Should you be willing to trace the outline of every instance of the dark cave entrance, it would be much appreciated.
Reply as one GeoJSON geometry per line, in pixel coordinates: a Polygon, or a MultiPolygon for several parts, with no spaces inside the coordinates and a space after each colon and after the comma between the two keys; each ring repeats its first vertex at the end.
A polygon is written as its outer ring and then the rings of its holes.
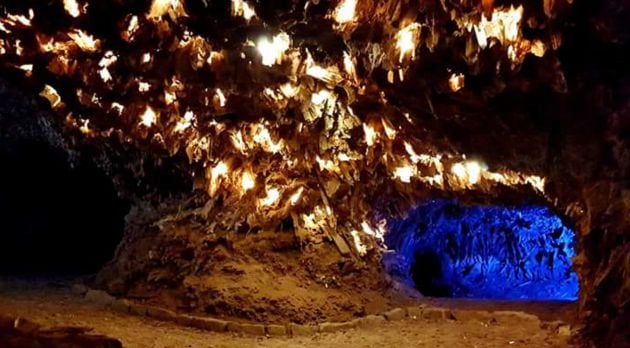
{"type": "Polygon", "coordinates": [[[433,297],[451,297],[451,290],[448,284],[444,283],[444,269],[440,257],[435,251],[429,250],[420,250],[413,255],[413,261],[410,272],[410,275],[417,290],[421,292],[423,295],[433,297]]]}
{"type": "Polygon", "coordinates": [[[73,275],[94,273],[112,258],[115,249],[122,238],[125,215],[129,206],[117,196],[110,180],[87,159],[69,161],[66,152],[38,139],[2,141],[0,149],[0,233],[0,274],[7,275],[73,275]]]}
{"type": "Polygon", "coordinates": [[[403,219],[392,221],[386,243],[394,252],[393,257],[386,258],[386,265],[389,271],[426,296],[487,299],[560,300],[576,300],[578,293],[578,281],[570,260],[574,255],[574,231],[546,207],[534,205],[508,206],[466,205],[453,200],[434,200],[418,206],[403,219]]]}

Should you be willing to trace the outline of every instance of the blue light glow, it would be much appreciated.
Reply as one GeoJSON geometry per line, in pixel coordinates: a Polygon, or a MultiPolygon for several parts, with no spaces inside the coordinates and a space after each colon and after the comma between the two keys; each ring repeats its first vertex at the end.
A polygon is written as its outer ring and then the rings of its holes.
{"type": "Polygon", "coordinates": [[[434,200],[417,207],[405,219],[389,221],[390,231],[386,237],[386,243],[396,254],[385,263],[388,269],[428,296],[505,299],[576,300],[578,292],[578,281],[572,266],[574,232],[563,224],[560,218],[544,207],[536,206],[503,207],[497,206],[467,206],[450,200],[434,200]]]}

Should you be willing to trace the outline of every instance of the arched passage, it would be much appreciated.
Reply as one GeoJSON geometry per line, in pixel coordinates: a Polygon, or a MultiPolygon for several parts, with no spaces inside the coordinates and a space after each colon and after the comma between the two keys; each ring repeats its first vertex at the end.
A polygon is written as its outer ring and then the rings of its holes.
{"type": "Polygon", "coordinates": [[[388,268],[426,296],[507,299],[576,300],[578,292],[578,281],[571,262],[574,252],[574,232],[546,207],[532,205],[510,206],[466,205],[450,200],[433,200],[418,206],[404,219],[393,221],[386,242],[396,253],[395,263],[388,268]]]}

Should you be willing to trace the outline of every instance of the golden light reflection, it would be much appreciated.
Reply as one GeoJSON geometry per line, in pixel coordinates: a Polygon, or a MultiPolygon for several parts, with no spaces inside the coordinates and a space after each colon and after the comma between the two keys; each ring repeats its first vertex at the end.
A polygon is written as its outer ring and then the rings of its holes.
{"type": "Polygon", "coordinates": [[[123,105],[117,102],[113,102],[111,105],[111,110],[112,110],[116,111],[120,116],[124,110],[125,109],[123,105]]]}
{"type": "Polygon", "coordinates": [[[421,26],[417,23],[413,23],[401,29],[396,35],[396,47],[399,52],[399,62],[401,63],[409,57],[411,60],[415,59],[415,50],[418,43],[420,39],[420,32],[421,26]]]}
{"type": "Polygon", "coordinates": [[[251,172],[249,169],[247,169],[243,171],[241,180],[241,184],[242,192],[244,193],[254,188],[256,184],[255,181],[255,177],[251,172]]]}
{"type": "Polygon", "coordinates": [[[523,13],[523,9],[522,5],[515,8],[512,4],[509,9],[499,8],[493,10],[491,18],[488,20],[485,16],[481,16],[481,21],[473,26],[479,47],[484,48],[488,47],[488,39],[495,38],[504,45],[506,45],[518,41],[520,34],[520,24],[523,13]]]}
{"type": "Polygon", "coordinates": [[[476,161],[466,161],[464,162],[459,162],[452,165],[451,169],[451,173],[455,175],[459,181],[463,183],[467,188],[478,183],[480,179],[481,175],[481,168],[480,164],[476,161]]]}
{"type": "Polygon", "coordinates": [[[314,233],[319,232],[326,228],[326,227],[329,222],[329,217],[326,211],[326,209],[319,205],[318,205],[313,208],[312,213],[304,214],[300,214],[302,222],[303,228],[307,229],[314,233]]]}
{"type": "Polygon", "coordinates": [[[336,22],[340,24],[345,24],[351,22],[355,20],[355,15],[357,3],[357,0],[341,0],[336,8],[333,12],[333,17],[336,22]]]}
{"type": "Polygon", "coordinates": [[[32,72],[33,68],[33,64],[23,64],[17,67],[20,68],[18,69],[25,71],[27,74],[32,72]]]}
{"type": "Polygon", "coordinates": [[[316,161],[321,171],[325,170],[331,172],[335,172],[335,173],[339,172],[339,167],[332,160],[328,159],[323,159],[319,156],[316,156],[316,161]]]}
{"type": "Polygon", "coordinates": [[[218,164],[211,169],[211,175],[209,188],[209,192],[210,196],[214,196],[219,188],[219,179],[223,177],[227,177],[229,170],[227,165],[224,161],[220,161],[218,164]]]}
{"type": "Polygon", "coordinates": [[[219,102],[220,107],[225,107],[226,105],[227,100],[224,94],[220,88],[218,88],[217,87],[216,92],[219,102]]]}
{"type": "Polygon", "coordinates": [[[57,91],[51,86],[46,84],[40,95],[41,96],[47,99],[50,103],[52,108],[55,108],[60,105],[61,101],[61,98],[57,91]]]}
{"type": "Polygon", "coordinates": [[[289,200],[290,200],[291,205],[296,205],[299,201],[301,197],[304,190],[304,188],[303,187],[299,187],[296,192],[292,194],[289,200]]]}
{"type": "Polygon", "coordinates": [[[158,19],[163,16],[167,14],[171,15],[174,18],[186,16],[186,14],[182,0],[153,0],[153,1],[148,14],[147,17],[151,19],[158,19]]]}
{"type": "MultiPolygon", "coordinates": [[[[14,14],[8,13],[5,18],[0,18],[0,23],[5,23],[12,26],[21,25],[29,28],[32,24],[32,20],[34,17],[34,13],[32,9],[29,9],[28,14],[30,15],[27,17],[21,14],[14,14]]],[[[11,31],[3,27],[5,32],[10,33],[11,31]]]]}
{"type": "Polygon", "coordinates": [[[151,87],[150,83],[142,81],[139,81],[138,84],[138,91],[141,92],[147,92],[149,91],[151,87]]]}
{"type": "Polygon", "coordinates": [[[365,136],[365,140],[368,146],[373,146],[376,142],[377,138],[377,134],[374,128],[366,124],[363,124],[363,128],[365,136]]]}
{"type": "Polygon", "coordinates": [[[273,187],[266,190],[267,196],[259,200],[260,204],[263,206],[271,206],[278,202],[278,201],[280,197],[280,192],[277,188],[273,187]]]}
{"type": "Polygon", "coordinates": [[[396,138],[397,132],[394,128],[393,124],[387,119],[383,117],[382,122],[383,128],[385,132],[386,137],[390,139],[390,140],[394,140],[396,138]]]}
{"type": "Polygon", "coordinates": [[[247,147],[244,141],[242,132],[243,131],[239,130],[230,134],[230,138],[234,147],[241,153],[243,154],[247,151],[247,147]]]}
{"type": "Polygon", "coordinates": [[[323,89],[316,93],[313,93],[311,97],[311,101],[313,104],[322,106],[330,100],[332,99],[332,95],[330,91],[325,89],[323,89]]]}
{"type": "Polygon", "coordinates": [[[408,166],[402,166],[404,167],[399,167],[394,170],[393,176],[399,180],[404,183],[409,183],[411,182],[411,178],[414,176],[416,171],[414,167],[408,166]]]}
{"type": "Polygon", "coordinates": [[[135,33],[138,31],[139,27],[139,23],[138,16],[135,16],[135,15],[130,18],[129,23],[125,32],[122,33],[123,38],[124,38],[130,42],[133,38],[135,33]]]}
{"type": "Polygon", "coordinates": [[[367,248],[360,238],[360,235],[358,231],[354,230],[351,231],[351,236],[352,236],[355,249],[361,257],[367,253],[367,248]]]}
{"type": "Polygon", "coordinates": [[[366,234],[375,238],[382,241],[384,237],[385,230],[378,228],[379,229],[375,229],[367,222],[365,221],[361,223],[362,231],[366,234]]]}
{"type": "Polygon", "coordinates": [[[77,29],[67,34],[76,44],[80,48],[84,51],[89,52],[93,52],[99,49],[100,45],[100,40],[96,39],[92,36],[81,30],[77,29]]]}
{"type": "Polygon", "coordinates": [[[180,133],[191,127],[192,123],[195,118],[195,114],[191,111],[187,111],[184,115],[184,117],[179,120],[176,125],[174,129],[175,134],[176,133],[180,133]]]}
{"type": "Polygon", "coordinates": [[[146,127],[150,127],[156,124],[157,120],[157,115],[155,111],[149,106],[147,106],[145,110],[141,116],[141,119],[140,124],[146,127]]]}
{"type": "Polygon", "coordinates": [[[88,119],[84,119],[86,120],[80,120],[81,125],[80,125],[79,129],[81,133],[85,134],[89,134],[91,131],[89,127],[90,120],[88,119]]]}
{"type": "Polygon", "coordinates": [[[459,73],[453,73],[449,79],[449,86],[451,90],[451,91],[456,92],[463,88],[464,86],[465,78],[463,74],[459,73]]]}
{"type": "Polygon", "coordinates": [[[268,129],[264,125],[260,124],[255,127],[255,131],[253,137],[254,142],[262,147],[264,151],[272,153],[277,153],[281,151],[283,147],[282,144],[282,140],[275,142],[272,140],[271,135],[268,129]]]}
{"type": "Polygon", "coordinates": [[[546,51],[546,47],[544,43],[542,41],[538,40],[534,40],[532,44],[531,43],[530,51],[533,55],[539,57],[543,57],[546,51]]]}
{"type": "Polygon", "coordinates": [[[356,71],[355,64],[352,57],[348,52],[344,52],[344,58],[343,62],[345,71],[352,80],[356,82],[358,79],[356,71]]]}
{"type": "Polygon", "coordinates": [[[99,66],[102,67],[108,67],[117,62],[118,58],[112,51],[107,51],[99,62],[99,66]]]}
{"type": "Polygon", "coordinates": [[[285,83],[280,86],[280,91],[285,97],[290,98],[294,97],[297,93],[299,89],[299,87],[295,86],[290,83],[285,83]]]}
{"type": "Polygon", "coordinates": [[[233,17],[234,16],[242,16],[246,21],[250,21],[252,18],[256,16],[256,14],[254,10],[247,2],[248,1],[240,0],[232,0],[231,8],[233,17]]]}
{"type": "Polygon", "coordinates": [[[78,17],[81,13],[79,6],[79,5],[76,0],[63,0],[63,2],[64,8],[69,15],[73,17],[78,17]]]}
{"type": "Polygon", "coordinates": [[[271,39],[264,37],[258,40],[257,44],[257,48],[262,58],[262,64],[270,67],[277,63],[281,63],[284,56],[284,52],[289,49],[291,41],[289,36],[286,33],[282,32],[271,39]]]}

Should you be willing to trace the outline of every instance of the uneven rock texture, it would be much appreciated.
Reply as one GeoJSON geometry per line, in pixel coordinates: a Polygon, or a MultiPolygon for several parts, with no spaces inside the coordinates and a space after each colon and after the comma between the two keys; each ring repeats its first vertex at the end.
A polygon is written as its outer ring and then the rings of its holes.
{"type": "Polygon", "coordinates": [[[582,222],[581,253],[576,260],[576,266],[581,275],[581,293],[580,302],[581,314],[584,320],[584,333],[587,338],[602,337],[607,346],[627,346],[630,342],[630,188],[627,183],[600,182],[588,187],[584,199],[586,206],[586,216],[582,222]]]}
{"type": "Polygon", "coordinates": [[[453,201],[434,200],[421,204],[404,219],[391,221],[386,241],[392,252],[387,254],[385,261],[391,273],[397,274],[427,296],[470,297],[468,298],[575,300],[578,294],[578,279],[572,268],[572,259],[574,255],[574,232],[546,207],[527,205],[507,206],[465,205],[453,201]]]}
{"type": "Polygon", "coordinates": [[[580,280],[580,311],[583,327],[581,332],[588,345],[607,347],[630,345],[630,199],[630,72],[627,66],[630,34],[627,23],[630,13],[630,3],[626,1],[602,1],[604,2],[576,4],[578,16],[588,16],[590,20],[580,20],[578,26],[566,36],[563,62],[567,62],[568,80],[571,92],[566,100],[558,105],[568,112],[559,125],[558,151],[550,158],[549,175],[554,179],[555,197],[560,197],[566,213],[576,221],[577,231],[578,254],[574,261],[580,280]],[[574,56],[581,57],[570,63],[574,56]]]}

